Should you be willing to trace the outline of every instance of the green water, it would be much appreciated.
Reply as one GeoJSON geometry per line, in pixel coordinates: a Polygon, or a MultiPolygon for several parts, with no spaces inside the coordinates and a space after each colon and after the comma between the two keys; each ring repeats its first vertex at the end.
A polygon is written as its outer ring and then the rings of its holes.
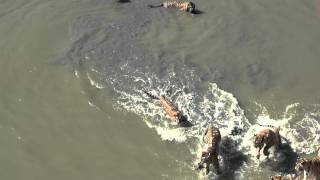
{"type": "MultiPolygon", "coordinates": [[[[196,179],[196,175],[190,166],[192,160],[185,144],[177,144],[164,141],[136,115],[121,111],[115,111],[111,103],[107,102],[97,108],[89,104],[90,98],[95,94],[85,90],[87,85],[75,75],[71,68],[60,64],[55,61],[69,49],[72,41],[69,34],[70,28],[78,16],[104,14],[110,18],[119,18],[112,2],[81,0],[76,1],[24,0],[0,0],[0,129],[0,179],[15,180],[36,180],[50,179],[54,180],[107,179],[196,179]]],[[[178,14],[166,24],[166,28],[158,28],[164,24],[152,22],[145,36],[144,42],[148,45],[148,50],[168,53],[172,56],[197,64],[204,68],[209,68],[210,64],[221,65],[227,75],[220,87],[231,92],[249,109],[250,103],[257,102],[267,107],[275,114],[281,114],[286,106],[292,103],[318,104],[320,95],[319,71],[320,63],[320,36],[319,9],[316,1],[252,1],[228,1],[198,1],[197,6],[205,13],[192,19],[188,16],[178,14]],[[199,36],[196,41],[191,41],[195,36],[199,36]],[[182,28],[189,24],[189,28],[182,28]]],[[[254,174],[248,173],[248,179],[258,179],[254,174]]],[[[113,97],[112,91],[103,95],[113,97]]]]}

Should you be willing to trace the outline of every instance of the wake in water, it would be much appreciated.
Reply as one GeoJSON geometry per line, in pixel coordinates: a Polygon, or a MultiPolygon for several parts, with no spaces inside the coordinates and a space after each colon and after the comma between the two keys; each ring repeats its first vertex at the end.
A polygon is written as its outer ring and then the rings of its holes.
{"type": "MultiPolygon", "coordinates": [[[[205,72],[198,67],[187,62],[172,59],[164,54],[154,54],[146,52],[140,40],[144,32],[144,28],[152,18],[159,16],[159,11],[148,12],[144,10],[126,18],[115,22],[99,16],[90,16],[80,17],[75,24],[73,32],[74,44],[67,54],[68,59],[75,70],[78,77],[86,82],[84,90],[91,91],[87,86],[93,86],[97,98],[91,98],[91,104],[97,106],[104,102],[110,102],[112,98],[101,95],[108,87],[112,88],[116,95],[111,102],[115,109],[128,111],[139,115],[148,126],[156,131],[163,140],[179,143],[187,143],[194,163],[189,165],[194,169],[204,145],[201,140],[204,132],[208,125],[212,124],[220,130],[222,136],[219,159],[221,166],[222,174],[218,176],[213,173],[208,175],[210,179],[242,179],[254,169],[258,171],[262,166],[274,171],[290,173],[299,153],[308,154],[314,152],[315,148],[320,145],[319,129],[320,109],[318,105],[308,106],[297,104],[290,105],[284,113],[282,119],[273,120],[268,116],[268,112],[262,106],[258,105],[262,112],[258,117],[257,122],[261,124],[269,124],[282,127],[280,133],[285,144],[282,150],[271,154],[270,160],[263,159],[259,162],[255,159],[252,141],[253,135],[260,127],[249,122],[235,97],[231,94],[219,88],[215,82],[212,74],[205,72]],[[165,113],[160,105],[156,103],[145,94],[144,90],[159,95],[164,95],[179,108],[193,125],[189,128],[178,127],[169,123],[165,113]]],[[[200,177],[204,177],[204,173],[199,173],[200,177]]],[[[169,18],[161,14],[163,19],[169,18]]]]}

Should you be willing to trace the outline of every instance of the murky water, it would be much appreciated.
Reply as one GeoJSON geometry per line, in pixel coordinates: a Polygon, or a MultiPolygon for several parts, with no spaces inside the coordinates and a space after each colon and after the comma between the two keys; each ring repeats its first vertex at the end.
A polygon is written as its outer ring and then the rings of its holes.
{"type": "Polygon", "coordinates": [[[319,1],[267,1],[195,1],[197,8],[203,13],[194,16],[170,9],[147,9],[146,4],[158,1],[139,0],[120,4],[110,0],[46,1],[28,0],[1,1],[0,9],[1,58],[0,119],[1,146],[0,155],[0,179],[202,179],[206,177],[193,170],[201,147],[200,136],[207,125],[212,122],[221,129],[224,136],[221,151],[222,175],[210,174],[209,179],[264,179],[273,174],[290,172],[298,155],[312,154],[319,144],[320,98],[319,72],[320,62],[320,10],[319,1]],[[266,124],[281,125],[281,133],[290,143],[281,151],[272,155],[270,163],[264,160],[259,164],[251,155],[252,149],[250,139],[256,128],[256,121],[266,124]],[[160,107],[143,94],[141,90],[147,90],[157,95],[164,94],[178,105],[195,125],[190,129],[179,128],[169,125],[160,107]],[[235,126],[243,129],[245,133],[235,136],[228,135],[235,126]]]}

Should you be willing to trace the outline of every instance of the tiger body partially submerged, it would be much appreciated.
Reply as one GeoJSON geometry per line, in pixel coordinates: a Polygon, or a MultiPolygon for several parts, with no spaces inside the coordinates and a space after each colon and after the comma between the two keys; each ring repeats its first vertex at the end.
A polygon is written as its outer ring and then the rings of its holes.
{"type": "Polygon", "coordinates": [[[186,116],[184,116],[182,111],[179,110],[177,106],[176,106],[170,101],[163,96],[158,97],[146,91],[142,91],[145,93],[152,99],[159,100],[160,103],[166,113],[167,116],[169,116],[170,122],[176,124],[177,124],[182,127],[188,127],[192,126],[192,123],[187,120],[186,116]]]}
{"type": "Polygon", "coordinates": [[[195,11],[195,5],[194,3],[190,1],[186,2],[181,2],[174,0],[169,0],[157,5],[149,5],[150,8],[164,7],[165,8],[173,8],[178,9],[182,11],[186,11],[192,13],[196,12],[195,11]]]}
{"type": "Polygon", "coordinates": [[[267,127],[263,129],[254,135],[254,146],[256,149],[256,156],[258,160],[260,157],[260,152],[262,149],[263,147],[263,154],[267,156],[269,156],[269,154],[268,150],[273,146],[280,147],[281,143],[281,137],[279,133],[280,129],[280,127],[268,126],[264,126],[267,127]]]}
{"type": "Polygon", "coordinates": [[[182,113],[173,103],[168,100],[163,96],[160,96],[159,98],[161,105],[166,113],[169,117],[171,121],[171,122],[175,123],[179,123],[179,122],[182,117],[182,113]]]}
{"type": "Polygon", "coordinates": [[[295,167],[295,170],[298,172],[304,172],[303,177],[304,175],[304,180],[306,180],[308,175],[309,176],[312,177],[313,175],[313,179],[318,180],[320,180],[320,157],[316,157],[312,158],[303,158],[299,160],[298,161],[295,167]]]}
{"type": "Polygon", "coordinates": [[[297,176],[295,176],[293,175],[289,174],[284,176],[278,175],[272,176],[271,175],[269,179],[272,180],[297,180],[301,179],[297,176]]]}
{"type": "Polygon", "coordinates": [[[198,168],[199,170],[205,167],[206,169],[206,174],[208,174],[210,169],[210,164],[213,164],[214,167],[218,173],[220,173],[219,162],[218,158],[219,152],[219,147],[221,140],[221,135],[219,129],[216,128],[212,126],[209,126],[206,131],[204,135],[203,140],[206,144],[207,145],[207,149],[201,153],[201,160],[198,164],[198,168]]]}

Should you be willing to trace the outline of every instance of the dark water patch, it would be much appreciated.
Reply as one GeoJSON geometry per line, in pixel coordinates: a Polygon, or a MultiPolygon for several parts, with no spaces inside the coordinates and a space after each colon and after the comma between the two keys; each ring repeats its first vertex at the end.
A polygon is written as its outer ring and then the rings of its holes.
{"type": "Polygon", "coordinates": [[[296,164],[298,157],[298,155],[292,148],[289,143],[283,143],[280,148],[276,148],[274,153],[274,157],[260,164],[261,167],[263,168],[267,168],[275,172],[277,172],[283,174],[289,174],[294,173],[294,168],[296,164]]]}
{"type": "Polygon", "coordinates": [[[204,14],[204,12],[198,9],[196,9],[191,13],[197,15],[204,14]]]}
{"type": "Polygon", "coordinates": [[[121,3],[130,3],[132,1],[128,0],[119,0],[116,2],[121,3]]]}
{"type": "Polygon", "coordinates": [[[232,139],[228,137],[224,137],[221,142],[220,153],[222,157],[222,161],[223,165],[222,173],[218,176],[218,179],[229,180],[237,179],[240,177],[236,177],[240,174],[236,174],[244,164],[248,162],[248,157],[239,150],[239,146],[240,146],[239,142],[235,141],[232,139]]]}

